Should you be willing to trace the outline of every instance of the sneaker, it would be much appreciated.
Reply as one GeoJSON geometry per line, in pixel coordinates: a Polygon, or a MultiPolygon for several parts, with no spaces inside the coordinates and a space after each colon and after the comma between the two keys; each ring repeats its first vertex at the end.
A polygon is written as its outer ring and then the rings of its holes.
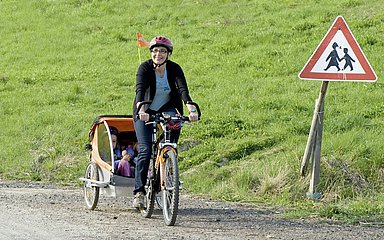
{"type": "Polygon", "coordinates": [[[133,207],[136,208],[144,208],[144,193],[142,192],[137,192],[135,195],[133,202],[133,207]]]}

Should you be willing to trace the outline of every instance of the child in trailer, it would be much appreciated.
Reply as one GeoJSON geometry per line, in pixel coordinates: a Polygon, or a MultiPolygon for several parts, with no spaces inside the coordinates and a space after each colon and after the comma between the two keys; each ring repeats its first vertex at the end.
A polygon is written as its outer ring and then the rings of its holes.
{"type": "Polygon", "coordinates": [[[122,157],[122,153],[120,147],[118,143],[117,136],[117,132],[113,131],[111,131],[112,146],[113,148],[114,160],[116,163],[116,160],[120,160],[122,157]]]}
{"type": "Polygon", "coordinates": [[[136,154],[134,150],[134,146],[130,145],[126,146],[128,147],[123,147],[122,154],[122,158],[119,160],[115,161],[115,169],[117,169],[116,173],[119,175],[129,177],[134,177],[134,170],[136,165],[135,162],[136,157],[135,159],[136,154]]]}
{"type": "Polygon", "coordinates": [[[110,130],[113,150],[114,156],[114,165],[115,173],[121,176],[132,177],[134,177],[134,168],[135,166],[134,159],[136,155],[132,145],[125,146],[121,147],[120,146],[118,142],[118,131],[115,127],[110,127],[110,130]]]}

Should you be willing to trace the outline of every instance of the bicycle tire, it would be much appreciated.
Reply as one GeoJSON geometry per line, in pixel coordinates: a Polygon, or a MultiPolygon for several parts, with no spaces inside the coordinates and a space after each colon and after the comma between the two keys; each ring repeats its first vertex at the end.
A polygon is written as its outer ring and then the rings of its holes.
{"type": "Polygon", "coordinates": [[[156,175],[154,163],[153,159],[151,159],[149,168],[149,172],[146,185],[145,187],[146,191],[146,194],[144,198],[144,208],[140,210],[142,216],[146,218],[150,218],[152,215],[154,211],[154,207],[156,191],[155,187],[156,183],[155,182],[157,178],[156,175]]]}
{"type": "Polygon", "coordinates": [[[165,224],[169,226],[173,226],[176,221],[178,211],[179,197],[179,179],[178,166],[177,155],[175,151],[166,151],[167,158],[166,156],[163,168],[164,166],[164,171],[160,171],[165,174],[164,178],[165,185],[162,191],[163,207],[163,213],[165,224]]]}
{"type": "MultiPolygon", "coordinates": [[[[98,203],[100,191],[100,188],[96,186],[92,186],[91,182],[85,181],[84,182],[84,189],[83,193],[86,205],[86,208],[90,210],[94,210],[96,207],[98,203]]],[[[85,178],[87,179],[99,181],[99,168],[97,164],[93,162],[89,162],[87,165],[85,172],[85,178]]]]}
{"type": "Polygon", "coordinates": [[[161,210],[163,209],[163,206],[162,193],[157,193],[155,197],[155,202],[158,208],[161,210]]]}

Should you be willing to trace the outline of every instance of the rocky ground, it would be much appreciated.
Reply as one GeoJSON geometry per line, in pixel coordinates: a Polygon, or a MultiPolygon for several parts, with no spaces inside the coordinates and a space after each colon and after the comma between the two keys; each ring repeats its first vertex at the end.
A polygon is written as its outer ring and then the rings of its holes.
{"type": "Polygon", "coordinates": [[[27,183],[0,181],[0,240],[75,239],[111,239],[115,240],[122,239],[255,239],[367,239],[384,239],[384,230],[382,225],[351,225],[315,220],[292,220],[282,217],[282,211],[263,206],[251,206],[244,204],[227,203],[198,198],[182,192],[178,218],[175,226],[169,227],[164,225],[161,210],[156,210],[152,218],[148,219],[143,218],[136,210],[131,208],[131,198],[125,197],[114,198],[101,196],[98,206],[94,211],[85,210],[81,188],[66,188],[54,186],[42,185],[38,183],[27,183]]]}

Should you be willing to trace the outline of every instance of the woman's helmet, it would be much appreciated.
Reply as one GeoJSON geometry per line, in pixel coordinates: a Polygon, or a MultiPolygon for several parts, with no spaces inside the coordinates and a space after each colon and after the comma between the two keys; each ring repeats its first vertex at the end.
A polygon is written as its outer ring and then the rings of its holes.
{"type": "Polygon", "coordinates": [[[173,45],[171,41],[167,38],[163,36],[157,36],[151,40],[149,44],[149,50],[151,50],[155,47],[157,46],[161,46],[167,48],[168,52],[172,53],[173,49],[173,45]]]}

